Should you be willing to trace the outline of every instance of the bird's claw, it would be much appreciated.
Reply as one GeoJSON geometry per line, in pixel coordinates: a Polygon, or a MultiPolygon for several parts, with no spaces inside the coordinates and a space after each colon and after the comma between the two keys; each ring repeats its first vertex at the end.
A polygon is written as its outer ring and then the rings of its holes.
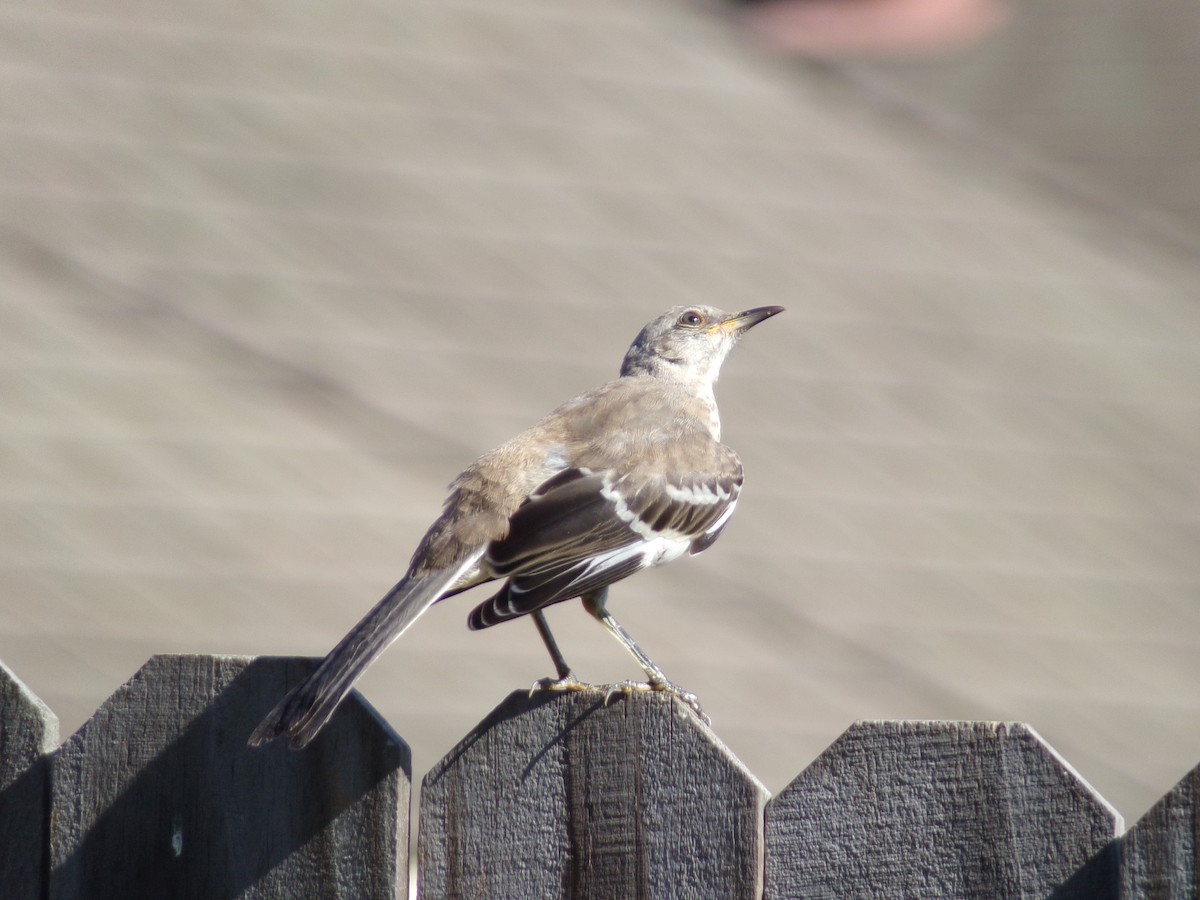
{"type": "Polygon", "coordinates": [[[703,710],[696,695],[667,680],[663,685],[655,686],[655,689],[664,691],[671,694],[684,706],[692,711],[700,721],[707,726],[711,726],[711,719],[703,710]]]}
{"type": "Polygon", "coordinates": [[[706,725],[711,725],[711,720],[704,712],[696,695],[684,689],[678,685],[666,679],[655,679],[649,682],[627,681],[606,685],[604,702],[606,706],[616,694],[627,694],[637,691],[657,691],[667,693],[674,697],[685,707],[690,710],[706,725]]]}
{"type": "Polygon", "coordinates": [[[637,692],[656,691],[669,694],[675,698],[685,707],[690,710],[706,725],[711,725],[711,720],[703,710],[696,695],[666,679],[655,679],[649,682],[627,681],[598,685],[578,680],[572,672],[565,676],[557,678],[549,677],[537,680],[531,687],[529,693],[531,697],[539,691],[570,692],[602,691],[604,695],[603,702],[606,707],[615,696],[637,692]]]}
{"type": "Polygon", "coordinates": [[[613,697],[619,694],[628,694],[638,691],[648,691],[654,688],[648,683],[633,681],[632,680],[613,683],[602,686],[604,693],[604,705],[607,706],[611,701],[613,697]]]}
{"type": "Polygon", "coordinates": [[[531,687],[529,693],[531,697],[539,691],[549,691],[562,692],[591,690],[594,686],[578,680],[573,673],[569,672],[564,676],[556,678],[547,677],[537,680],[531,687]]]}

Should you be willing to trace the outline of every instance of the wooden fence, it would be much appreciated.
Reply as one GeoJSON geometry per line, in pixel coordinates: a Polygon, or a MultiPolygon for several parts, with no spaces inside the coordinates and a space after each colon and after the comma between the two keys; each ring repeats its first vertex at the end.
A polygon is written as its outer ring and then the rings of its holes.
{"type": "MultiPolygon", "coordinates": [[[[1025,724],[960,722],[859,722],[850,728],[774,799],[709,730],[661,694],[622,696],[607,704],[595,693],[512,694],[425,776],[420,807],[419,878],[423,898],[680,898],[1036,898],[1197,897],[1198,766],[1122,838],[1120,816],[1025,724]]],[[[54,715],[0,665],[0,896],[7,898],[358,898],[406,896],[411,764],[407,747],[360,697],[347,704],[306,751],[246,748],[248,733],[291,683],[310,670],[311,660],[188,656],[155,656],[60,747],[54,715]]]]}

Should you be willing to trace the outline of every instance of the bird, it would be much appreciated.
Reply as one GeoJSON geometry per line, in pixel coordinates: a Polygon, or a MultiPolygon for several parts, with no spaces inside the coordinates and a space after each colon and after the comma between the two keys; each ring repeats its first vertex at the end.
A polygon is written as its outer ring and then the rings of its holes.
{"type": "Polygon", "coordinates": [[[487,582],[502,581],[497,593],[475,606],[467,618],[470,629],[483,629],[526,615],[532,619],[555,666],[556,677],[537,684],[548,689],[572,690],[592,687],[576,679],[547,625],[544,608],[574,598],[632,654],[647,676],[646,683],[626,682],[613,688],[665,690],[708,722],[695,695],[672,683],[606,608],[608,586],[639,571],[705,550],[720,536],[736,506],[743,483],[743,466],[736,452],[721,441],[721,426],[714,390],[722,364],[738,340],[751,328],[784,310],[779,306],[765,306],[731,314],[707,305],[674,306],[648,323],[627,349],[617,378],[560,405],[535,425],[477,459],[452,482],[441,513],[418,544],[405,575],[328,654],[308,677],[291,689],[248,738],[251,746],[262,746],[283,735],[294,750],[307,746],[326,724],[364,670],[432,604],[487,582]]]}

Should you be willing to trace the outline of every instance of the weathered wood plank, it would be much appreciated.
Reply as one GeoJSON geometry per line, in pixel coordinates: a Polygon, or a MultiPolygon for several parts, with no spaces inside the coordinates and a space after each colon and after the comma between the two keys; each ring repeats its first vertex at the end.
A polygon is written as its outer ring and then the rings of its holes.
{"type": "Polygon", "coordinates": [[[768,805],[766,817],[766,897],[1090,898],[1116,897],[1118,880],[1116,842],[1121,818],[1029,727],[1019,724],[959,722],[857,722],[768,805]]]}
{"type": "Polygon", "coordinates": [[[76,898],[389,897],[405,894],[410,768],[408,749],[362,702],[347,702],[316,741],[301,753],[280,745],[254,751],[246,747],[248,734],[291,684],[311,670],[312,660],[157,655],[110,698],[52,757],[51,898],[76,898]]]}
{"type": "Polygon", "coordinates": [[[614,697],[607,705],[601,692],[553,693],[513,693],[428,774],[423,783],[419,840],[421,895],[427,897],[513,898],[518,897],[611,898],[677,897],[752,898],[761,891],[761,832],[766,790],[695,716],[664,694],[642,693],[614,697]]]}
{"type": "Polygon", "coordinates": [[[1200,765],[1182,779],[1127,832],[1122,841],[1122,897],[1141,900],[1192,900],[1200,895],[1200,876],[1197,854],[1200,843],[1200,765]]]}
{"type": "Polygon", "coordinates": [[[58,742],[58,719],[4,664],[0,662],[0,884],[3,896],[9,900],[39,900],[45,893],[48,860],[46,851],[49,825],[49,762],[47,756],[58,742]]]}

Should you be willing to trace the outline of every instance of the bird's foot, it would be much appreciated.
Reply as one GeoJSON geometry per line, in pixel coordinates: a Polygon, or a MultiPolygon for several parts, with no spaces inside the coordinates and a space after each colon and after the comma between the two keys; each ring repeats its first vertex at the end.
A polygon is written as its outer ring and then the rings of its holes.
{"type": "Polygon", "coordinates": [[[555,678],[546,677],[537,681],[530,687],[530,696],[540,691],[573,692],[600,691],[604,693],[604,704],[608,705],[614,696],[636,692],[657,691],[672,695],[685,707],[690,710],[706,725],[711,725],[711,720],[703,710],[697,696],[665,678],[642,682],[632,680],[600,685],[580,681],[570,671],[566,676],[555,678]]]}
{"type": "Polygon", "coordinates": [[[711,725],[711,719],[704,713],[697,696],[663,677],[646,682],[627,681],[606,685],[605,704],[618,694],[628,694],[637,691],[658,691],[670,694],[674,697],[684,706],[691,711],[706,725],[711,725]]]}
{"type": "Polygon", "coordinates": [[[653,690],[652,685],[644,682],[639,682],[630,680],[602,685],[600,687],[604,692],[604,704],[607,706],[613,698],[618,695],[653,690]]]}
{"type": "Polygon", "coordinates": [[[560,692],[593,690],[594,686],[578,680],[571,671],[564,676],[556,678],[547,677],[537,680],[530,688],[530,696],[540,691],[551,691],[560,692]]]}
{"type": "Polygon", "coordinates": [[[692,711],[700,721],[711,727],[711,719],[703,710],[699,702],[697,695],[684,689],[678,685],[666,679],[650,683],[654,689],[666,692],[672,695],[684,706],[692,711]]]}

